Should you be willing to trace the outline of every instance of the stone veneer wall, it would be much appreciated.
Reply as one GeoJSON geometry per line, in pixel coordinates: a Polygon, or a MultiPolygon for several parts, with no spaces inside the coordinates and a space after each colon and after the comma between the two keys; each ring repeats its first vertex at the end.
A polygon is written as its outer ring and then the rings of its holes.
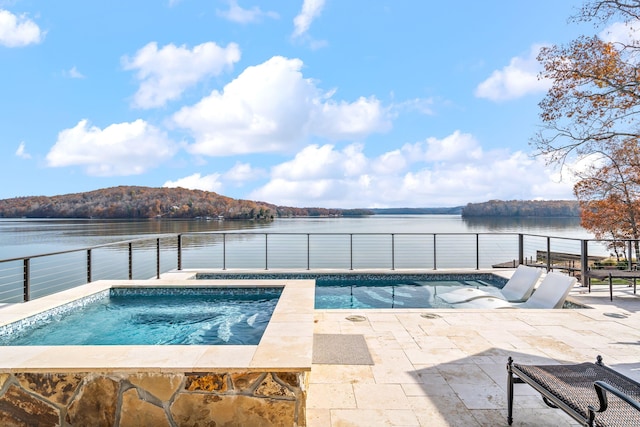
{"type": "Polygon", "coordinates": [[[0,426],[152,426],[156,427],[213,426],[306,426],[306,401],[308,372],[265,372],[231,371],[227,372],[190,373],[0,373],[0,426]]]}

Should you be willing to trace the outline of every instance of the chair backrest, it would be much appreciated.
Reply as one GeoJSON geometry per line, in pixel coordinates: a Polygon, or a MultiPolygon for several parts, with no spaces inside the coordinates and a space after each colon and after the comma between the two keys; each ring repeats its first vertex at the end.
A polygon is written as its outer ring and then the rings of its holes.
{"type": "Polygon", "coordinates": [[[578,280],[576,278],[562,274],[549,272],[529,299],[522,305],[528,308],[561,308],[570,291],[578,280]]]}
{"type": "Polygon", "coordinates": [[[512,276],[501,290],[501,292],[505,299],[509,301],[526,301],[531,295],[538,280],[542,273],[541,269],[533,267],[530,267],[520,264],[512,276]]]}

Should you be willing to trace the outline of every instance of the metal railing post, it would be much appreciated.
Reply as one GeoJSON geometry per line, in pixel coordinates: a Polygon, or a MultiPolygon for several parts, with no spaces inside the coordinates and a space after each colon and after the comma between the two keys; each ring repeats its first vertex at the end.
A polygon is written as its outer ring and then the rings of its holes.
{"type": "Polygon", "coordinates": [[[519,233],[518,238],[518,259],[519,265],[525,264],[524,257],[524,235],[519,233]]]}
{"type": "Polygon", "coordinates": [[[551,271],[551,239],[548,235],[547,238],[547,272],[551,271]]]}
{"type": "Polygon", "coordinates": [[[268,233],[265,233],[265,270],[268,270],[268,233]]]}
{"type": "Polygon", "coordinates": [[[628,255],[627,270],[632,270],[632,240],[628,240],[628,255]]]}
{"type": "Polygon", "coordinates": [[[177,269],[178,271],[182,270],[182,235],[178,233],[177,240],[177,269]]]}
{"type": "Polygon", "coordinates": [[[160,238],[157,238],[156,245],[156,275],[157,279],[160,279],[160,238]]]}
{"type": "Polygon", "coordinates": [[[391,265],[391,270],[395,270],[395,236],[392,232],[391,237],[391,265]]]}
{"type": "Polygon", "coordinates": [[[437,235],[435,234],[433,234],[433,270],[436,270],[437,268],[437,246],[436,239],[437,235]]]}
{"type": "Polygon", "coordinates": [[[310,235],[311,234],[307,233],[307,270],[310,270],[310,235]]]}
{"type": "Polygon", "coordinates": [[[226,233],[223,233],[223,270],[226,270],[226,233]]]}
{"type": "Polygon", "coordinates": [[[131,280],[133,279],[133,249],[132,244],[133,243],[129,242],[128,247],[128,279],[131,280]]]}
{"type": "Polygon", "coordinates": [[[87,283],[91,283],[92,281],[92,264],[91,249],[88,249],[87,252],[87,283]]]}
{"type": "Polygon", "coordinates": [[[581,240],[581,248],[580,261],[581,263],[580,270],[582,286],[588,286],[590,292],[590,280],[588,276],[588,240],[581,240]]]}
{"type": "Polygon", "coordinates": [[[353,270],[353,234],[350,234],[350,270],[353,270]]]}
{"type": "Polygon", "coordinates": [[[23,301],[25,302],[30,301],[30,258],[25,258],[23,262],[24,267],[23,274],[23,301]]]}
{"type": "Polygon", "coordinates": [[[480,259],[479,250],[479,235],[480,234],[476,233],[476,270],[479,270],[480,259]]]}

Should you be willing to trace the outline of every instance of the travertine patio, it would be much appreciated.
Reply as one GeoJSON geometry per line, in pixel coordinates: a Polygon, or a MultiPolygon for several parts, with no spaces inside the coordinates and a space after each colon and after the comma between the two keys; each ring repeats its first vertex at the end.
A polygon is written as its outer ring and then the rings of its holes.
{"type": "MultiPolygon", "coordinates": [[[[506,363],[509,355],[520,363],[570,363],[594,361],[597,355],[603,355],[605,363],[640,381],[640,297],[633,294],[631,288],[616,285],[614,299],[611,303],[607,286],[594,287],[589,295],[584,288],[576,287],[569,298],[593,308],[557,310],[465,310],[443,309],[349,310],[313,310],[313,281],[298,281],[293,287],[288,285],[261,345],[244,348],[224,348],[201,346],[197,348],[169,347],[158,353],[157,348],[82,348],[67,354],[65,349],[4,347],[0,364],[0,384],[5,392],[9,385],[31,387],[27,373],[85,371],[96,367],[112,379],[121,374],[153,373],[167,383],[166,375],[181,374],[180,381],[170,384],[171,400],[183,393],[204,396],[203,391],[191,389],[187,373],[213,372],[212,367],[223,367],[233,375],[266,366],[276,373],[273,381],[255,390],[282,383],[281,374],[294,368],[304,374],[296,383],[302,405],[288,417],[271,417],[272,425],[306,424],[311,427],[362,426],[506,426],[506,363]],[[313,334],[354,334],[364,336],[374,365],[312,364],[312,338],[313,334]],[[16,375],[16,380],[7,381],[9,373],[16,375]]],[[[514,412],[514,426],[546,426],[579,425],[561,411],[548,408],[530,387],[517,384],[514,412]]],[[[0,324],[8,322],[26,310],[40,311],[113,284],[96,282],[27,303],[4,307],[0,316],[0,324]]],[[[147,389],[149,384],[123,377],[131,386],[122,397],[122,414],[141,416],[140,405],[153,409],[169,407],[177,417],[181,406],[175,402],[164,404],[148,396],[165,393],[144,392],[138,397],[130,390],[147,389]]],[[[186,277],[193,273],[172,273],[162,281],[152,281],[153,285],[195,284],[186,277]]],[[[212,393],[226,397],[217,388],[212,393]]],[[[73,415],[72,408],[61,410],[73,415]]],[[[277,396],[272,402],[283,403],[277,396]]],[[[243,394],[234,388],[233,395],[243,394]]],[[[241,422],[235,417],[226,420],[241,422]]]]}
{"type": "MultiPolygon", "coordinates": [[[[587,294],[585,288],[575,288],[570,299],[589,305],[593,309],[559,310],[359,310],[315,310],[315,334],[363,334],[375,365],[312,365],[307,405],[307,423],[309,427],[368,426],[492,426],[506,425],[506,363],[509,355],[521,363],[569,363],[595,361],[596,355],[602,355],[606,364],[640,381],[640,297],[633,295],[631,288],[616,285],[613,303],[609,301],[608,287],[602,286],[587,294]],[[356,322],[345,319],[352,314],[364,315],[367,320],[356,322]],[[437,318],[422,317],[427,314],[438,314],[437,318]]],[[[561,411],[547,407],[537,393],[527,385],[515,385],[514,426],[550,426],[579,425],[561,411]]]]}

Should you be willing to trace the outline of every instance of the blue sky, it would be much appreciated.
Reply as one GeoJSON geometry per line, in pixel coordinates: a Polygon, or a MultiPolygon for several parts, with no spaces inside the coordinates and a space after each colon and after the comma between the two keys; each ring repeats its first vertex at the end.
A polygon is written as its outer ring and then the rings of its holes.
{"type": "Polygon", "coordinates": [[[534,157],[530,142],[540,124],[537,105],[550,83],[536,79],[540,70],[535,58],[540,46],[565,42],[601,30],[566,22],[582,1],[539,0],[535,2],[494,0],[453,2],[401,0],[150,0],[97,2],[82,0],[0,0],[0,198],[74,193],[121,185],[176,186],[214,191],[227,196],[298,207],[421,207],[454,206],[494,199],[573,199],[571,174],[546,166],[543,158],[534,157]]]}

